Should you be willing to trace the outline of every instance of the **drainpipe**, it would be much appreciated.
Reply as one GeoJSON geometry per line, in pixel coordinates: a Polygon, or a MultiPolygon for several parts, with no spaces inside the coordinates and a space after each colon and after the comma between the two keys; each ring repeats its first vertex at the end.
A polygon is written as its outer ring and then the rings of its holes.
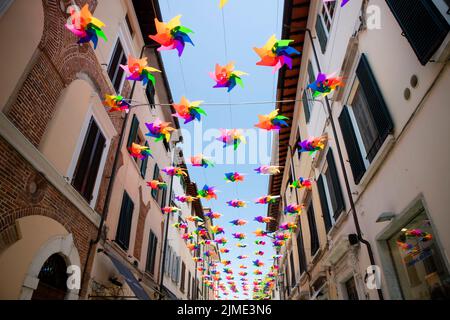
{"type": "MultiPolygon", "coordinates": [[[[106,194],[105,203],[102,212],[100,224],[98,229],[97,236],[95,240],[91,240],[89,246],[86,259],[84,265],[83,272],[80,289],[80,293],[82,291],[82,287],[84,283],[87,272],[87,268],[88,262],[94,246],[99,243],[104,225],[106,220],[112,195],[112,191],[114,184],[116,176],[116,172],[124,138],[125,134],[125,128],[126,128],[129,116],[129,113],[126,113],[125,116],[119,137],[118,145],[114,159],[111,175],[106,194]]],[[[136,81],[134,81],[130,94],[130,102],[133,98],[136,86],[136,81]]],[[[140,55],[140,60],[143,57],[145,49],[150,48],[152,45],[144,45],[141,50],[140,55]]]]}
{"type": "MultiPolygon", "coordinates": [[[[296,179],[295,166],[293,160],[293,156],[295,153],[295,152],[289,142],[288,146],[291,152],[291,162],[292,174],[294,175],[294,179],[296,179]]],[[[309,271],[307,270],[305,270],[305,272],[308,278],[308,284],[310,296],[312,296],[313,293],[311,285],[311,275],[309,271]]],[[[295,189],[295,193],[297,202],[298,204],[300,203],[297,189],[295,189]]],[[[302,237],[302,242],[303,240],[303,235],[302,237]]],[[[299,288],[299,293],[300,291],[300,286],[299,288]]],[[[300,232],[302,232],[301,230],[300,228],[300,232]]]]}
{"type": "MultiPolygon", "coordinates": [[[[353,218],[358,238],[359,241],[365,245],[368,253],[371,265],[375,265],[375,261],[373,253],[371,246],[369,242],[363,238],[356,210],[355,204],[353,198],[346,169],[343,158],[339,140],[337,137],[337,132],[329,100],[327,96],[325,96],[325,100],[328,114],[334,136],[339,158],[339,160],[344,179],[347,194],[350,204],[353,218]]],[[[310,40],[318,70],[320,73],[322,72],[319,61],[315,45],[313,39],[311,30],[308,28],[297,29],[306,31],[310,40]]],[[[381,289],[377,289],[379,299],[384,300],[383,294],[381,289]]]]}

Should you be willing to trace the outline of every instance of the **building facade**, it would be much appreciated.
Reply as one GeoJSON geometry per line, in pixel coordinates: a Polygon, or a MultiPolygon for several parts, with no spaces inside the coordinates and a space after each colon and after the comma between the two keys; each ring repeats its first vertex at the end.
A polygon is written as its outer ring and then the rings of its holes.
{"type": "Polygon", "coordinates": [[[280,74],[278,100],[294,98],[298,101],[295,105],[280,105],[281,112],[292,115],[292,128],[280,132],[275,153],[284,169],[282,175],[272,178],[269,187],[270,194],[281,194],[281,201],[269,208],[269,214],[278,220],[268,228],[273,232],[279,223],[295,220],[281,213],[285,205],[295,203],[304,204],[303,213],[295,219],[300,229],[282,250],[283,258],[280,263],[279,294],[286,299],[435,299],[449,298],[449,256],[450,240],[446,231],[450,225],[450,220],[445,212],[448,202],[445,196],[450,180],[446,166],[450,156],[447,148],[439,147],[435,137],[449,137],[450,129],[443,119],[448,118],[450,72],[448,68],[449,48],[449,6],[447,1],[362,1],[351,1],[342,8],[338,2],[306,1],[286,1],[283,38],[293,39],[302,56],[294,61],[294,68],[280,74]],[[328,96],[328,101],[322,97],[314,99],[307,86],[314,81],[319,73],[342,75],[345,85],[328,96]],[[297,152],[297,143],[312,137],[327,137],[326,149],[312,155],[297,152]],[[287,186],[298,177],[313,178],[312,190],[292,190],[287,186]],[[414,28],[415,21],[421,20],[421,28],[414,28]]]}
{"type": "MultiPolygon", "coordinates": [[[[165,181],[175,193],[181,192],[186,182],[176,178],[172,182],[160,169],[173,165],[181,135],[177,130],[169,143],[156,143],[146,136],[145,123],[160,118],[179,130],[179,125],[170,107],[158,106],[173,103],[161,58],[147,35],[155,33],[153,19],[161,15],[157,2],[122,0],[102,1],[6,0],[0,4],[0,36],[11,48],[1,52],[0,127],[1,168],[0,178],[0,299],[157,299],[169,296],[160,287],[162,274],[166,219],[161,209],[170,204],[173,197],[167,190],[152,191],[145,183],[156,178],[165,181]],[[104,30],[108,41],[100,40],[96,51],[91,44],[77,45],[77,39],[64,27],[70,15],[69,7],[75,4],[81,8],[87,4],[94,16],[106,24],[104,30]],[[128,55],[147,57],[149,64],[163,71],[156,78],[156,87],[129,82],[119,64],[126,64],[128,55]],[[106,94],[119,94],[143,106],[131,109],[130,114],[111,112],[102,103],[106,94]],[[143,161],[131,158],[128,149],[132,142],[149,145],[154,157],[143,161]]],[[[188,276],[183,276],[183,262],[186,274],[195,274],[195,267],[181,239],[172,238],[178,248],[178,263],[170,263],[179,287],[169,289],[177,299],[193,298],[188,289],[188,276]]],[[[190,215],[190,208],[184,208],[183,215],[190,215]]]]}

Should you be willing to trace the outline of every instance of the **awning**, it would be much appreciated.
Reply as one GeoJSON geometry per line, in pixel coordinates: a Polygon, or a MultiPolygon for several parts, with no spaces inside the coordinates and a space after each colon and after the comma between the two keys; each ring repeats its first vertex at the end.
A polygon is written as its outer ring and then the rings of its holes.
{"type": "Polygon", "coordinates": [[[120,273],[125,279],[128,285],[134,293],[139,300],[151,300],[150,298],[144,289],[127,266],[126,266],[115,257],[114,258],[113,254],[109,254],[105,252],[105,253],[111,260],[117,269],[120,273]]]}

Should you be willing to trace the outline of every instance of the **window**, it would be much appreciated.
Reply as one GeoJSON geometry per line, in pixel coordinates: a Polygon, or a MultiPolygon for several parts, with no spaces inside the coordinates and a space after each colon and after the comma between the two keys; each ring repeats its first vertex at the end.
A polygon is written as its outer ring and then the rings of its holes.
{"type": "Polygon", "coordinates": [[[130,34],[132,38],[134,34],[134,30],[133,28],[128,14],[126,14],[125,19],[128,29],[130,33],[130,34]]]}
{"type": "Polygon", "coordinates": [[[125,54],[120,40],[118,40],[116,45],[114,51],[111,61],[108,68],[108,74],[113,86],[117,93],[119,93],[122,82],[124,71],[120,66],[121,64],[124,65],[127,63],[127,58],[125,54]]]}
{"type": "Polygon", "coordinates": [[[329,232],[331,228],[338,218],[344,209],[344,201],[341,187],[332,150],[330,148],[327,154],[323,173],[320,178],[320,182],[318,182],[319,194],[326,231],[329,232]]]}
{"type": "Polygon", "coordinates": [[[154,274],[155,264],[156,259],[157,247],[158,240],[155,234],[151,231],[150,232],[149,237],[149,241],[147,254],[146,271],[152,275],[154,274]]]}
{"type": "Polygon", "coordinates": [[[187,299],[190,300],[191,300],[191,272],[189,271],[187,280],[188,282],[188,286],[187,299]]]}
{"type": "Polygon", "coordinates": [[[404,299],[411,300],[427,299],[440,300],[448,300],[450,297],[450,276],[437,243],[434,231],[423,207],[422,207],[414,218],[396,233],[391,238],[387,240],[388,245],[402,293],[404,299]]]}
{"type": "Polygon", "coordinates": [[[322,53],[325,53],[331,28],[336,6],[335,1],[328,2],[323,2],[322,9],[316,20],[316,24],[315,28],[316,28],[317,37],[319,41],[322,53]]]}
{"type": "MultiPolygon", "coordinates": [[[[158,164],[155,164],[153,178],[153,180],[159,180],[160,178],[160,170],[158,164]]],[[[151,193],[153,198],[156,200],[158,199],[158,196],[159,190],[152,190],[151,193]]]]}
{"type": "Polygon", "coordinates": [[[127,251],[129,247],[130,236],[132,221],[134,206],[134,204],[128,194],[124,192],[121,209],[119,221],[116,234],[116,242],[123,250],[127,251]]]}
{"type": "Polygon", "coordinates": [[[180,291],[183,293],[185,292],[185,280],[186,266],[184,262],[182,262],[181,275],[180,291]]]}
{"type": "Polygon", "coordinates": [[[150,81],[147,86],[145,91],[147,99],[151,109],[154,109],[155,107],[155,88],[152,82],[150,81]]]}
{"type": "Polygon", "coordinates": [[[320,248],[320,244],[318,235],[316,222],[315,218],[315,214],[313,206],[312,199],[310,198],[308,202],[309,202],[309,204],[307,210],[307,214],[310,233],[311,249],[311,256],[314,256],[320,248]]]}
{"type": "MultiPolygon", "coordinates": [[[[304,247],[302,230],[301,227],[299,229],[300,229],[299,232],[297,236],[297,248],[299,262],[300,274],[301,276],[307,269],[306,257],[304,247]]],[[[299,220],[299,227],[300,225],[301,226],[301,222],[299,220]]]]}
{"type": "Polygon", "coordinates": [[[308,65],[307,69],[308,73],[308,82],[306,86],[305,87],[302,98],[303,102],[304,109],[305,115],[306,123],[309,123],[314,99],[312,92],[312,91],[307,89],[307,85],[314,83],[316,80],[316,76],[311,61],[308,61],[308,65]]]}
{"type": "Polygon", "coordinates": [[[386,0],[387,3],[398,22],[403,32],[403,34],[409,42],[422,65],[426,64],[438,49],[446,37],[450,27],[446,20],[439,11],[432,1],[416,0],[418,1],[404,0],[386,0]],[[420,20],[420,26],[416,23],[420,20]]]}
{"type": "Polygon", "coordinates": [[[349,99],[349,106],[345,106],[339,118],[339,121],[352,171],[355,183],[359,184],[368,167],[373,160],[388,136],[393,131],[394,127],[390,114],[374,76],[368,63],[367,57],[363,53],[357,68],[355,81],[353,85],[349,99]]]}
{"type": "Polygon", "coordinates": [[[127,143],[127,148],[129,148],[131,147],[133,143],[140,143],[139,134],[139,120],[138,120],[136,115],[133,115],[132,123],[131,124],[130,131],[127,143]]]}
{"type": "Polygon", "coordinates": [[[351,277],[351,278],[344,283],[344,284],[346,291],[348,300],[359,300],[358,294],[354,277],[351,277]]]}
{"type": "MultiPolygon", "coordinates": [[[[146,178],[146,174],[148,163],[148,157],[144,158],[146,159],[141,160],[140,169],[140,173],[142,178],[144,179],[146,178]]],[[[145,142],[145,146],[149,146],[148,142],[145,142]]]]}
{"type": "Polygon", "coordinates": [[[72,181],[73,187],[90,203],[93,198],[93,192],[97,177],[106,141],[93,117],[92,116],[83,145],[72,181]]]}
{"type": "Polygon", "coordinates": [[[172,254],[172,250],[171,246],[168,246],[167,249],[165,261],[165,272],[168,277],[170,275],[172,254]]]}
{"type": "Polygon", "coordinates": [[[289,297],[290,295],[290,287],[289,278],[290,280],[289,273],[289,269],[287,264],[288,264],[286,260],[285,271],[285,284],[286,296],[289,297]]]}
{"type": "Polygon", "coordinates": [[[295,270],[294,259],[293,250],[290,255],[290,261],[291,279],[291,284],[294,288],[294,286],[296,283],[296,275],[295,270]]]}

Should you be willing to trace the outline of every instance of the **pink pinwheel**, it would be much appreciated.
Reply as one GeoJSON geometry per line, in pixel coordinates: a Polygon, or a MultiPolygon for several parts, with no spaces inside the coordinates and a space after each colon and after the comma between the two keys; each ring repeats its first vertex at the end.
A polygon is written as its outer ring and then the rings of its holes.
{"type": "Polygon", "coordinates": [[[167,214],[172,213],[176,213],[182,211],[179,208],[175,207],[165,207],[162,209],[163,213],[167,214]]]}
{"type": "Polygon", "coordinates": [[[214,163],[213,162],[209,160],[201,154],[196,156],[191,157],[191,160],[192,166],[197,167],[204,167],[202,168],[214,167],[214,163]]]}
{"type": "Polygon", "coordinates": [[[221,133],[221,136],[216,139],[217,140],[223,142],[224,146],[223,147],[225,148],[229,146],[233,146],[235,151],[237,149],[241,143],[246,143],[246,139],[242,134],[240,130],[236,129],[229,129],[231,130],[224,129],[220,129],[221,133]]]}
{"type": "Polygon", "coordinates": [[[342,78],[340,77],[335,77],[334,74],[328,75],[321,73],[319,73],[315,82],[311,84],[308,85],[308,88],[312,90],[314,99],[315,98],[321,96],[327,96],[337,88],[343,86],[342,78]]]}
{"type": "Polygon", "coordinates": [[[279,229],[285,231],[290,230],[288,231],[293,232],[297,227],[297,225],[296,224],[291,222],[286,222],[288,223],[284,223],[279,226],[279,229]]]}
{"type": "Polygon", "coordinates": [[[227,204],[231,207],[238,208],[242,208],[246,206],[246,202],[241,200],[230,200],[232,201],[228,201],[227,204]]]}
{"type": "Polygon", "coordinates": [[[291,237],[291,235],[292,234],[284,232],[286,233],[279,233],[275,235],[275,239],[278,240],[283,240],[281,241],[289,240],[291,237]]]}
{"type": "Polygon", "coordinates": [[[244,75],[248,75],[245,72],[234,70],[234,62],[230,62],[229,64],[223,67],[216,63],[215,72],[210,74],[211,78],[216,82],[215,88],[228,88],[229,93],[237,84],[243,87],[243,82],[241,77],[244,75]]]}
{"type": "Polygon", "coordinates": [[[211,232],[215,235],[223,234],[225,233],[224,228],[223,228],[219,226],[211,226],[210,228],[211,232]]]}
{"type": "Polygon", "coordinates": [[[257,240],[255,242],[256,245],[262,245],[262,246],[266,245],[266,242],[265,241],[257,240]]]}
{"type": "Polygon", "coordinates": [[[170,127],[170,123],[168,122],[163,122],[158,118],[152,123],[145,123],[146,126],[149,131],[150,132],[145,135],[147,136],[155,138],[155,143],[164,139],[168,142],[170,141],[171,133],[171,132],[175,130],[174,128],[170,127]]]}
{"type": "Polygon", "coordinates": [[[274,166],[262,165],[262,166],[254,170],[259,174],[264,175],[273,175],[280,174],[280,168],[282,168],[278,166],[274,166]]]}
{"type": "Polygon", "coordinates": [[[289,205],[285,207],[284,212],[286,214],[292,215],[299,214],[303,211],[301,210],[305,207],[302,205],[289,205]]]}
{"type": "Polygon", "coordinates": [[[267,195],[269,196],[264,196],[259,198],[254,202],[257,204],[271,204],[276,203],[277,199],[281,197],[279,196],[275,196],[267,195]]]}
{"type": "Polygon", "coordinates": [[[236,220],[230,221],[230,223],[236,226],[243,226],[248,223],[247,222],[247,221],[242,219],[238,219],[236,220]]]}
{"type": "Polygon", "coordinates": [[[224,237],[216,239],[213,241],[218,244],[223,245],[227,244],[228,240],[224,237]]]}
{"type": "Polygon", "coordinates": [[[169,176],[174,177],[172,176],[183,177],[187,177],[186,169],[178,167],[167,167],[161,170],[169,176]]]}
{"type": "Polygon", "coordinates": [[[184,50],[186,42],[194,45],[188,34],[193,32],[193,31],[181,25],[180,19],[182,15],[178,15],[171,20],[167,23],[160,22],[156,17],[155,22],[157,34],[155,35],[151,35],[148,37],[160,44],[161,46],[158,51],[168,50],[172,50],[176,49],[178,52],[178,56],[181,56],[184,50]]]}
{"type": "Polygon", "coordinates": [[[290,186],[290,188],[298,189],[302,189],[305,188],[310,190],[312,187],[312,183],[311,179],[305,179],[301,177],[299,179],[294,181],[290,186]]]}
{"type": "Polygon", "coordinates": [[[138,81],[142,81],[144,86],[146,86],[150,80],[155,87],[156,85],[156,81],[154,75],[150,74],[153,72],[162,72],[156,68],[148,67],[147,58],[145,57],[141,59],[137,59],[129,55],[127,65],[119,65],[128,75],[127,80],[138,81]]]}
{"type": "Polygon", "coordinates": [[[180,202],[183,203],[191,203],[198,199],[197,197],[187,196],[175,196],[175,199],[180,202]]]}
{"type": "Polygon", "coordinates": [[[263,251],[257,251],[256,250],[255,255],[262,256],[265,254],[263,251]]]}

